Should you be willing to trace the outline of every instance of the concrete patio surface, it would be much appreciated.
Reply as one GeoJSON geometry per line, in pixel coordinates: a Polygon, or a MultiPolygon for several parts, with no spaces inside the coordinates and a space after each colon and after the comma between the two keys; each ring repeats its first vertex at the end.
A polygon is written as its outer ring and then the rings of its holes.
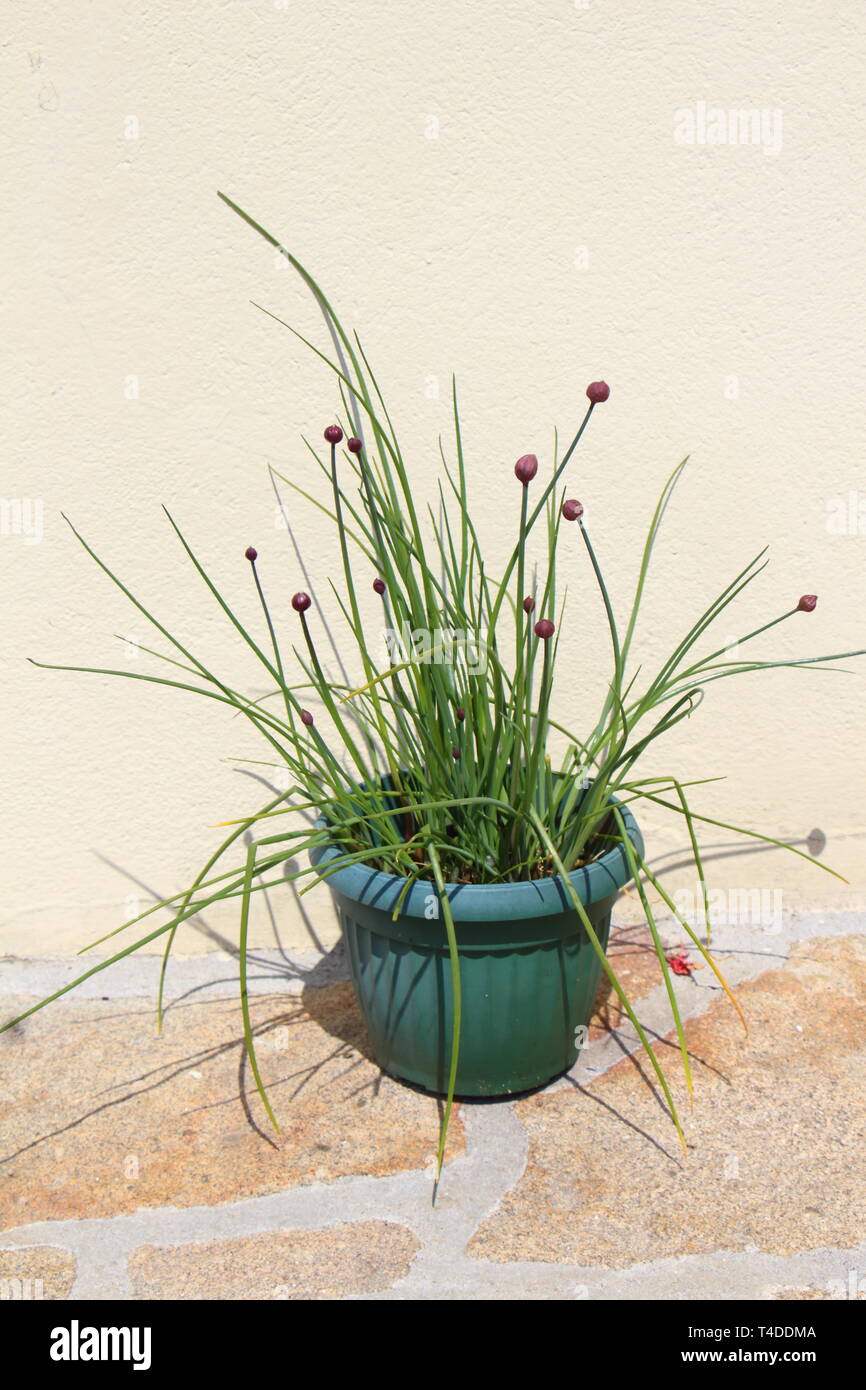
{"type": "MultiPolygon", "coordinates": [[[[0,1038],[2,1121],[0,1184],[0,1295],[11,1298],[517,1300],[866,1298],[866,1186],[863,1157],[866,1122],[866,937],[860,915],[791,916],[773,927],[729,926],[714,933],[714,949],[749,1023],[748,1037],[708,968],[675,978],[696,1086],[690,1107],[665,991],[645,927],[618,927],[611,950],[648,1031],[659,1040],[688,1140],[684,1155],[630,1026],[602,990],[587,1045],[572,1073],[532,1096],[496,1103],[463,1103],[455,1111],[438,1203],[430,1205],[440,1103],[383,1075],[367,1055],[365,1036],[339,948],[325,957],[258,951],[251,988],[259,1057],[283,1133],[269,1129],[244,1058],[235,962],[223,953],[181,960],[171,967],[171,1007],[158,1037],[153,1004],[159,961],[129,959],[0,1038]]],[[[9,1017],[80,971],[80,960],[6,960],[0,985],[0,1017],[9,1017]]],[[[671,947],[682,945],[682,932],[671,923],[663,931],[671,947]]]]}

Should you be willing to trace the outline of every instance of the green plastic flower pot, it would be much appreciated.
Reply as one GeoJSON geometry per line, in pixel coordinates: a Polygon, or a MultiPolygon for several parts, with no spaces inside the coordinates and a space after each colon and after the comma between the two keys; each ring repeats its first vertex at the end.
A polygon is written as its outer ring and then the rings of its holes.
{"type": "MultiPolygon", "coordinates": [[[[513,884],[453,885],[448,890],[459,950],[463,1018],[455,1094],[466,1097],[511,1094],[543,1085],[575,1064],[599,983],[601,964],[559,877],[513,884]]],[[[453,1007],[449,953],[434,882],[417,881],[406,896],[395,921],[391,912],[406,884],[404,878],[352,864],[327,875],[339,917],[351,975],[374,1055],[382,1070],[438,1093],[446,1093],[450,1066],[453,1007]]],[[[613,900],[630,878],[626,852],[620,844],[599,859],[569,875],[600,941],[607,946],[613,900]]],[[[321,871],[342,852],[333,845],[311,849],[311,862],[321,871]]],[[[643,840],[633,816],[624,806],[622,812],[632,844],[642,854],[643,840]]]]}

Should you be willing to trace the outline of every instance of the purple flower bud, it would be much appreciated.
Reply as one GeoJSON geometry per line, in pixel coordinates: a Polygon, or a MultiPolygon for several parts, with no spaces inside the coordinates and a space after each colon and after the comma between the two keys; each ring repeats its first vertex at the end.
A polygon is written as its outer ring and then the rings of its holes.
{"type": "Polygon", "coordinates": [[[373,582],[373,588],[376,593],[381,596],[385,594],[386,590],[386,585],[384,580],[378,577],[373,582]]]}
{"type": "Polygon", "coordinates": [[[802,596],[799,601],[797,607],[797,611],[811,612],[815,609],[817,602],[817,595],[808,594],[802,596]]]}
{"type": "Polygon", "coordinates": [[[314,723],[314,716],[310,711],[303,709],[300,712],[301,723],[308,727],[312,726],[314,723]]]}
{"type": "Polygon", "coordinates": [[[291,601],[293,609],[300,614],[307,610],[311,605],[312,600],[307,593],[300,591],[293,596],[291,601]]]}
{"type": "Polygon", "coordinates": [[[535,625],[534,630],[537,637],[546,642],[553,634],[555,630],[555,625],[550,619],[541,619],[535,625]]]}
{"type": "Polygon", "coordinates": [[[609,398],[610,393],[610,389],[607,383],[603,381],[589,383],[585,394],[592,404],[603,403],[609,398]]]}
{"type": "Polygon", "coordinates": [[[571,521],[576,520],[582,516],[584,509],[581,503],[575,499],[568,499],[563,502],[562,509],[562,514],[565,519],[571,521]]]}
{"type": "Polygon", "coordinates": [[[355,454],[360,454],[362,450],[362,441],[356,437],[350,437],[347,442],[347,447],[349,451],[355,454]]]}
{"type": "Polygon", "coordinates": [[[526,596],[523,601],[523,609],[528,614],[534,610],[535,606],[535,599],[531,596],[526,596]]]}
{"type": "Polygon", "coordinates": [[[254,563],[257,558],[257,550],[251,546],[245,550],[245,557],[249,562],[254,563]]]}
{"type": "Polygon", "coordinates": [[[458,722],[462,723],[465,719],[465,709],[462,707],[458,707],[455,711],[455,716],[458,722]]]}
{"type": "Polygon", "coordinates": [[[525,488],[535,476],[538,469],[538,458],[533,454],[527,454],[519,458],[516,463],[514,469],[515,475],[525,488]]]}
{"type": "Polygon", "coordinates": [[[456,747],[452,749],[452,756],[455,761],[459,761],[461,756],[460,750],[456,747]]]}
{"type": "Polygon", "coordinates": [[[330,425],[325,429],[324,434],[326,441],[334,445],[338,444],[343,439],[343,433],[341,428],[336,425],[330,425]]]}

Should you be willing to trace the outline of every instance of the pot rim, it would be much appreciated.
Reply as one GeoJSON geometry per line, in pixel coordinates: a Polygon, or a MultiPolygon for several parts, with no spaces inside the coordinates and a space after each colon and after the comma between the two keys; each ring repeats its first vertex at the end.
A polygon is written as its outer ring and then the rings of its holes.
{"type": "MultiPolygon", "coordinates": [[[[533,880],[502,884],[448,884],[447,893],[454,920],[479,922],[528,919],[575,911],[560,875],[533,880]]],[[[406,883],[406,877],[370,868],[363,864],[351,864],[330,873],[325,880],[334,893],[350,900],[391,913],[406,883]]],[[[568,877],[583,904],[587,906],[611,897],[632,879],[625,849],[619,843],[595,861],[569,872],[568,877]]],[[[400,916],[430,919],[430,899],[439,900],[435,881],[418,879],[406,894],[400,908],[400,916]]],[[[639,855],[643,853],[644,843],[639,827],[628,807],[612,796],[610,800],[620,808],[630,840],[639,855]]],[[[318,870],[344,853],[335,845],[312,846],[309,852],[310,863],[318,870]]],[[[321,816],[316,822],[316,828],[327,828],[327,819],[321,816]]]]}

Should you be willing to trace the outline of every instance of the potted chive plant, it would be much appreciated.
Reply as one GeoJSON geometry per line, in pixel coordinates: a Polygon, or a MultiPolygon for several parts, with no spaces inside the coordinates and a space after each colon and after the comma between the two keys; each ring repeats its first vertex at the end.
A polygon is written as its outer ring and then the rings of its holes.
{"type": "MultiPolygon", "coordinates": [[[[85,550],[173,649],[170,674],[110,671],[220,702],[257,730],[274,765],[288,770],[289,789],[237,820],[185,892],[155,905],[109,934],[125,933],[156,913],[158,921],[28,1014],[158,937],[166,942],[156,1011],[161,1025],[167,963],[179,926],[215,902],[235,898],[239,905],[239,976],[246,1049],[263,1107],[277,1124],[257,1063],[247,998],[248,927],[255,894],[285,881],[285,861],[309,854],[287,877],[330,887],[340,917],[351,974],[376,1058],[385,1070],[444,1095],[436,1181],[454,1096],[510,1094],[543,1084],[573,1065],[603,972],[644,1047],[680,1139],[682,1132],[668,1080],[606,953],[613,900],[633,880],[658,956],[690,1091],[691,1077],[683,1027],[648,888],[684,929],[738,1010],[708,946],[707,892],[697,833],[700,824],[721,825],[693,808],[691,783],[642,768],[660,737],[694,713],[710,683],[778,665],[814,668],[861,651],[780,661],[741,653],[775,625],[816,608],[811,594],[740,639],[733,655],[706,635],[768,563],[762,551],[707,605],[652,676],[634,666],[632,647],[648,571],[663,515],[687,460],[670,473],[651,517],[630,611],[616,616],[580,502],[569,494],[569,463],[610,388],[597,380],[586,389],[587,406],[568,446],[543,469],[532,452],[503,467],[502,489],[513,488],[513,546],[495,575],[485,561],[475,525],[455,387],[452,455],[444,451],[438,514],[418,501],[419,479],[404,457],[375,377],[357,335],[350,335],[314,280],[292,254],[227,197],[225,203],[289,261],[315,296],[332,338],[333,356],[313,348],[332,368],[341,406],[312,455],[309,486],[276,474],[303,499],[325,510],[333,521],[342,565],[342,590],[336,590],[354,667],[334,679],[327,649],[338,650],[311,594],[301,589],[289,600],[252,545],[243,557],[262,612],[256,629],[244,626],[169,514],[179,544],[234,631],[264,668],[270,692],[255,699],[233,688],[175,637],[72,528],[85,550]],[[609,629],[610,663],[598,672],[599,712],[591,728],[571,729],[556,702],[557,653],[565,612],[557,573],[565,562],[586,603],[593,589],[609,629]],[[647,859],[638,822],[643,803],[680,818],[704,893],[704,932],[686,921],[647,859]],[[363,618],[371,591],[380,607],[386,650],[363,618]],[[540,536],[545,563],[531,578],[526,556],[540,536]],[[579,537],[583,570],[563,543],[564,533],[579,537]]],[[[740,832],[811,859],[799,849],[751,830],[740,832]]]]}

